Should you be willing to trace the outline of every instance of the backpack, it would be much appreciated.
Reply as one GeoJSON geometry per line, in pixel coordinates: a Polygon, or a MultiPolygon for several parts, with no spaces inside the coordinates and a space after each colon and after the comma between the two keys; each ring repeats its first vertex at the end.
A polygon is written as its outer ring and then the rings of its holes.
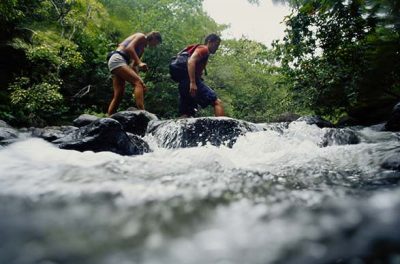
{"type": "MultiPolygon", "coordinates": [[[[185,79],[189,79],[188,72],[188,65],[187,65],[189,57],[192,55],[187,51],[186,47],[185,49],[179,52],[176,56],[172,58],[170,63],[169,66],[169,72],[172,80],[176,81],[174,82],[179,82],[185,79]]],[[[199,44],[194,47],[193,52],[199,45],[199,44]]]]}

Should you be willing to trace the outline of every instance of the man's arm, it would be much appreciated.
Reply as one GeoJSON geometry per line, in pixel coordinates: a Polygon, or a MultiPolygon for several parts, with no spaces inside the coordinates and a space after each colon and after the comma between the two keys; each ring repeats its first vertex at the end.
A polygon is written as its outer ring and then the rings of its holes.
{"type": "Polygon", "coordinates": [[[189,59],[188,62],[188,71],[190,83],[190,93],[193,98],[195,96],[197,91],[196,76],[196,66],[197,62],[199,62],[201,58],[200,54],[196,51],[195,51],[189,59]]]}

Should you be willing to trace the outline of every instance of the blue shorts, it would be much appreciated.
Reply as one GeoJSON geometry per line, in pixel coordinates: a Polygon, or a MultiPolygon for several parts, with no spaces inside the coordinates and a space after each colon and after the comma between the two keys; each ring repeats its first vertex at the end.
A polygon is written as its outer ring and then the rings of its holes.
{"type": "Polygon", "coordinates": [[[197,92],[195,97],[192,97],[189,92],[190,88],[190,82],[187,78],[179,83],[179,92],[180,96],[179,105],[179,115],[195,116],[199,104],[203,109],[209,105],[214,105],[217,99],[217,95],[211,88],[206,85],[200,80],[196,80],[197,88],[197,92]]]}

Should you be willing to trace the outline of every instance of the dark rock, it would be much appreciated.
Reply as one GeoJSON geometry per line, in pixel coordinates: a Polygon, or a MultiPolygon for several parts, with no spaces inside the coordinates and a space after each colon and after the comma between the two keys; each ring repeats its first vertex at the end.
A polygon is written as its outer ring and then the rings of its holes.
{"type": "Polygon", "coordinates": [[[134,107],[129,107],[129,108],[125,110],[127,111],[140,111],[138,108],[134,107]]]}
{"type": "Polygon", "coordinates": [[[127,132],[126,134],[127,134],[129,138],[135,145],[139,147],[139,149],[143,149],[143,152],[139,154],[141,154],[150,152],[150,148],[147,142],[143,140],[140,136],[127,132]]]}
{"type": "Polygon", "coordinates": [[[274,122],[291,122],[295,121],[301,117],[300,115],[294,113],[286,112],[285,112],[276,117],[273,121],[274,122]]]}
{"type": "Polygon", "coordinates": [[[86,126],[80,128],[74,131],[65,137],[52,142],[59,145],[60,148],[65,149],[69,149],[81,151],[95,151],[93,152],[110,151],[122,155],[135,155],[142,154],[150,149],[143,147],[147,145],[144,141],[137,137],[134,143],[122,129],[121,124],[116,120],[109,118],[102,118],[86,126]]]}
{"type": "Polygon", "coordinates": [[[6,121],[0,120],[0,128],[13,128],[5,122],[6,121]]]}
{"type": "Polygon", "coordinates": [[[92,115],[87,114],[83,114],[74,120],[73,121],[73,125],[77,127],[80,127],[88,125],[97,120],[100,119],[99,117],[92,115]]]}
{"type": "Polygon", "coordinates": [[[305,117],[301,117],[295,121],[300,122],[305,122],[309,125],[316,125],[320,128],[333,128],[334,126],[332,123],[318,116],[303,116],[305,117]]]}
{"type": "Polygon", "coordinates": [[[62,126],[56,127],[58,126],[51,126],[53,127],[37,128],[29,128],[28,131],[30,131],[32,136],[42,138],[47,141],[51,142],[58,139],[62,138],[66,136],[79,128],[72,126],[62,126]]]}
{"type": "Polygon", "coordinates": [[[376,124],[368,127],[371,129],[371,130],[381,132],[381,131],[385,131],[385,123],[379,123],[381,124],[376,124]]]}
{"type": "Polygon", "coordinates": [[[381,166],[381,167],[385,169],[392,170],[400,171],[400,153],[396,153],[396,154],[385,159],[381,166]]]}
{"type": "Polygon", "coordinates": [[[139,110],[137,111],[124,111],[113,114],[110,118],[117,120],[122,126],[125,131],[128,132],[138,135],[144,136],[147,128],[148,123],[153,120],[158,120],[157,116],[153,114],[143,110],[139,110]]]}
{"type": "Polygon", "coordinates": [[[385,130],[388,131],[396,132],[400,131],[400,103],[397,103],[394,107],[391,115],[385,126],[385,130]]]}
{"type": "Polygon", "coordinates": [[[327,129],[326,133],[324,135],[320,144],[323,147],[335,145],[343,145],[358,144],[360,141],[359,137],[358,137],[354,131],[347,129],[327,129]]]}
{"type": "Polygon", "coordinates": [[[10,127],[0,127],[0,145],[5,145],[12,142],[17,138],[18,138],[18,131],[10,127]]]}
{"type": "Polygon", "coordinates": [[[174,148],[196,147],[200,145],[211,144],[215,146],[225,145],[231,148],[240,135],[244,135],[246,132],[259,130],[255,124],[224,117],[225,118],[206,117],[208,118],[194,118],[160,121],[150,121],[148,128],[147,133],[152,135],[156,138],[157,142],[161,147],[174,148]]]}
{"type": "Polygon", "coordinates": [[[257,124],[255,125],[260,126],[263,131],[274,131],[280,134],[283,134],[285,129],[286,130],[287,130],[289,126],[290,122],[280,122],[276,123],[271,123],[257,124]]]}

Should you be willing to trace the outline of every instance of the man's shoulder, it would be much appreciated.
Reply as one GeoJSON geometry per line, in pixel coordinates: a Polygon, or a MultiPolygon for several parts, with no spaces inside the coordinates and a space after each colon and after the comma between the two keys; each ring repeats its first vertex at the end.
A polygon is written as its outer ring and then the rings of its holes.
{"type": "Polygon", "coordinates": [[[208,47],[206,45],[200,44],[199,46],[198,44],[197,50],[198,50],[201,51],[199,50],[209,52],[208,47]]]}
{"type": "Polygon", "coordinates": [[[203,56],[207,56],[209,55],[209,51],[207,46],[205,45],[200,45],[196,48],[196,52],[200,55],[203,56]]]}

